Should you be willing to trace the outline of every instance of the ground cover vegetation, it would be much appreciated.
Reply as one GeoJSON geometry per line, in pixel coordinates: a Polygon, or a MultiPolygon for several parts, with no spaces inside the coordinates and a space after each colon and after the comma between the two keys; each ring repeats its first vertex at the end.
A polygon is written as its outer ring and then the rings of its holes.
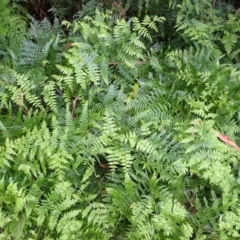
{"type": "Polygon", "coordinates": [[[239,131],[240,73],[240,16],[237,1],[183,0],[145,0],[127,1],[93,0],[87,1],[31,0],[0,0],[0,171],[0,239],[93,240],[141,239],[148,240],[202,239],[221,240],[240,239],[240,147],[239,131]]]}

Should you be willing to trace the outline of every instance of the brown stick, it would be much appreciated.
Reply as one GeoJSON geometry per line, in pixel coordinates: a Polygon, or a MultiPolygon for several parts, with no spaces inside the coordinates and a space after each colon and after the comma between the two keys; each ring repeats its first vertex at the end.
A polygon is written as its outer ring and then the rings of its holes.
{"type": "MultiPolygon", "coordinates": [[[[134,63],[138,64],[136,65],[142,65],[146,63],[146,61],[139,61],[134,63]]],[[[119,64],[116,62],[109,62],[108,65],[111,66],[119,64]]]]}
{"type": "Polygon", "coordinates": [[[77,100],[81,100],[80,99],[78,96],[74,98],[76,99],[73,100],[72,107],[72,118],[75,118],[74,113],[76,106],[76,104],[77,100]]]}

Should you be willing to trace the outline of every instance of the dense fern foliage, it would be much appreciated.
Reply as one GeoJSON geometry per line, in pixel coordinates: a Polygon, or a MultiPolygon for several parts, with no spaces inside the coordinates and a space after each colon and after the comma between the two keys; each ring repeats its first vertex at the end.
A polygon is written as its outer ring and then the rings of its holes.
{"type": "Polygon", "coordinates": [[[66,240],[87,239],[112,240],[116,239],[143,240],[205,239],[218,240],[240,239],[240,213],[239,130],[239,86],[240,82],[239,57],[239,32],[240,16],[232,4],[219,1],[197,0],[147,1],[41,1],[4,1],[0,3],[2,11],[0,28],[0,92],[0,239],[27,239],[66,240]],[[12,25],[8,20],[18,21],[18,25],[12,25]],[[50,15],[47,10],[53,4],[50,15]],[[38,12],[32,12],[33,5],[38,12]]]}

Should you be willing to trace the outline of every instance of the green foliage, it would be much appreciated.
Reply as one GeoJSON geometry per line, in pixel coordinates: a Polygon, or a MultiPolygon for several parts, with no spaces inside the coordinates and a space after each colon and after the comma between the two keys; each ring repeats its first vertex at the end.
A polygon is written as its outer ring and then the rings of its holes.
{"type": "Polygon", "coordinates": [[[22,16],[18,14],[14,13],[13,8],[12,10],[9,6],[9,1],[7,0],[3,0],[0,4],[1,13],[0,20],[0,60],[1,62],[5,62],[5,64],[10,64],[10,62],[15,60],[17,55],[16,55],[19,49],[20,45],[25,38],[26,29],[26,25],[24,20],[22,16]]]}
{"type": "MultiPolygon", "coordinates": [[[[23,33],[17,46],[7,46],[15,52],[15,58],[1,59],[0,68],[0,233],[0,239],[98,239],[102,240],[119,239],[183,239],[239,239],[239,177],[239,148],[228,141],[221,142],[218,138],[225,133],[234,142],[239,143],[239,81],[238,58],[239,18],[219,5],[213,6],[207,1],[162,1],[166,12],[163,16],[155,16],[155,7],[160,5],[157,1],[118,2],[114,3],[91,1],[74,21],[61,21],[57,18],[51,22],[46,17],[40,21],[29,17],[29,29],[23,33]],[[137,12],[140,17],[123,16],[130,11],[137,12]],[[169,23],[175,23],[170,33],[165,33],[169,23]],[[98,4],[97,10],[93,9],[98,4]]],[[[0,34],[11,42],[5,24],[0,29],[0,34]]],[[[15,16],[6,4],[2,4],[6,16],[15,16]]]]}
{"type": "Polygon", "coordinates": [[[196,1],[194,5],[190,4],[187,0],[182,2],[179,6],[180,11],[178,11],[177,22],[178,31],[183,32],[183,37],[186,42],[194,41],[194,44],[199,44],[206,47],[212,51],[216,51],[219,49],[222,53],[227,55],[231,60],[238,54],[239,24],[239,17],[232,14],[234,9],[229,6],[225,8],[225,6],[219,4],[214,9],[211,5],[210,1],[196,1]]]}

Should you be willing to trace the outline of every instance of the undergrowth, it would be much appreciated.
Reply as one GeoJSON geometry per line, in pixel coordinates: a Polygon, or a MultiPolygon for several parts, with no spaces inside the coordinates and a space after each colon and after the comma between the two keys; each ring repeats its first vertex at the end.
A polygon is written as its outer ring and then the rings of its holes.
{"type": "Polygon", "coordinates": [[[155,11],[159,1],[116,1],[115,5],[106,1],[91,1],[71,19],[58,17],[67,11],[64,4],[56,5],[59,9],[52,9],[55,18],[38,20],[22,11],[21,1],[13,1],[16,8],[11,8],[7,1],[1,1],[0,41],[4,43],[0,48],[0,202],[0,239],[74,239],[130,239],[170,239],[218,239],[240,239],[239,184],[239,99],[239,18],[232,5],[219,2],[212,4],[206,0],[184,1],[163,1],[160,13],[155,11]],[[19,25],[9,25],[8,18],[17,21],[19,25]]]}

